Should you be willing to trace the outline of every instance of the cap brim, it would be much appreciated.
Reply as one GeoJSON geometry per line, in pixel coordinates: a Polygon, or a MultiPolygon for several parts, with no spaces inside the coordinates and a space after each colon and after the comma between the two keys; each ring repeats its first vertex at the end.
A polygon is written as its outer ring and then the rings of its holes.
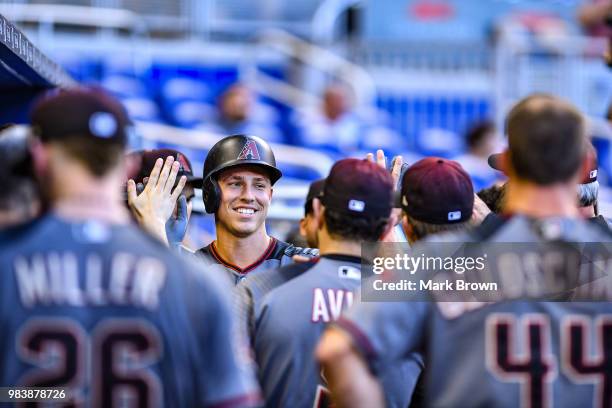
{"type": "Polygon", "coordinates": [[[503,167],[502,162],[503,164],[503,153],[496,153],[498,154],[493,154],[489,156],[488,160],[487,160],[490,167],[496,170],[504,172],[503,167]]]}
{"type": "Polygon", "coordinates": [[[203,178],[191,175],[192,176],[187,175],[187,183],[195,188],[202,188],[203,182],[203,178]]]}

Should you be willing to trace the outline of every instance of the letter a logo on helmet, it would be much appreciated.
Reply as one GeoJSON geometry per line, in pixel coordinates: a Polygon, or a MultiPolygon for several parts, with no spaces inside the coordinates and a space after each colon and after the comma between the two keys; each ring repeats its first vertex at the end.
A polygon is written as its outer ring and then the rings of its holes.
{"type": "Polygon", "coordinates": [[[203,197],[205,208],[208,213],[215,213],[219,205],[221,192],[217,180],[219,174],[226,169],[238,166],[257,166],[261,168],[269,175],[272,186],[282,176],[282,172],[276,165],[276,161],[272,150],[266,141],[256,136],[238,135],[232,135],[219,140],[209,151],[204,162],[203,177],[203,197]]]}
{"type": "Polygon", "coordinates": [[[242,149],[236,160],[260,160],[259,152],[255,141],[251,140],[247,140],[242,149]]]}

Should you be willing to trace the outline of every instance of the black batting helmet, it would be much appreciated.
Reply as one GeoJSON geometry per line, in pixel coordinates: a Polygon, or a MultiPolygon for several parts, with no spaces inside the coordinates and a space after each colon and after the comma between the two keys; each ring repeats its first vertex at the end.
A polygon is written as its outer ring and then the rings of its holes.
{"type": "Polygon", "coordinates": [[[217,142],[209,151],[204,164],[203,177],[203,197],[206,213],[216,213],[220,202],[220,190],[217,181],[217,177],[220,171],[233,167],[244,165],[255,165],[263,167],[268,172],[272,186],[282,175],[281,171],[276,167],[275,157],[272,150],[268,143],[261,138],[256,136],[238,135],[233,135],[224,138],[217,142]]]}

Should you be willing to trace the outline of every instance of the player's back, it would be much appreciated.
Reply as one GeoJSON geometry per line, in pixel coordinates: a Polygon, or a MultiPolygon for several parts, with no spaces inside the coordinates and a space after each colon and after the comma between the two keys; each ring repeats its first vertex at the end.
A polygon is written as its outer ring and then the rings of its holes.
{"type": "Polygon", "coordinates": [[[586,221],[558,218],[536,220],[517,216],[465,234],[453,234],[436,238],[436,242],[468,242],[473,239],[487,249],[498,252],[497,257],[488,259],[491,269],[497,273],[504,270],[513,273],[515,278],[511,285],[502,285],[491,303],[482,298],[472,302],[445,302],[440,294],[432,295],[442,302],[422,303],[412,307],[413,317],[427,333],[427,406],[442,407],[460,404],[464,407],[612,407],[612,302],[591,300],[612,299],[612,287],[610,283],[610,244],[612,237],[608,229],[586,221]],[[581,278],[597,276],[586,285],[570,288],[575,299],[588,301],[544,301],[540,299],[566,299],[567,285],[563,283],[562,295],[555,297],[553,292],[538,292],[542,281],[550,288],[561,282],[573,282],[576,276],[581,278]],[[581,270],[574,267],[571,249],[575,243],[582,251],[581,270]],[[496,262],[508,254],[516,255],[512,264],[496,262]],[[531,300],[512,300],[518,298],[531,300]]]}
{"type": "MultiPolygon", "coordinates": [[[[279,274],[288,276],[297,271],[288,281],[261,293],[254,287],[251,292],[254,297],[262,296],[254,304],[255,326],[252,340],[259,369],[259,376],[268,407],[284,406],[299,407],[327,406],[330,402],[325,379],[313,357],[314,351],[327,323],[333,322],[340,317],[341,313],[353,303],[354,291],[359,289],[361,279],[361,259],[357,257],[330,254],[306,265],[292,265],[279,269],[279,274]]],[[[384,388],[390,393],[389,406],[407,406],[420,371],[420,360],[412,358],[407,363],[394,367],[383,375],[384,388]]],[[[266,275],[254,277],[250,283],[254,286],[266,275]]],[[[273,280],[269,279],[262,286],[269,285],[273,280]]],[[[274,272],[263,272],[270,275],[274,272]]]]}
{"type": "Polygon", "coordinates": [[[52,214],[11,233],[14,238],[0,247],[0,322],[3,329],[0,344],[3,359],[0,365],[0,386],[68,387],[76,401],[83,400],[92,406],[121,406],[128,401],[141,406],[209,406],[229,400],[238,401],[254,389],[248,370],[238,365],[234,356],[238,350],[231,333],[229,310],[217,284],[195,268],[134,227],[111,225],[94,221],[68,223],[52,214]]]}
{"type": "Polygon", "coordinates": [[[424,316],[430,323],[426,375],[427,393],[426,406],[437,407],[455,406],[476,407],[610,407],[612,395],[606,389],[612,376],[612,347],[612,305],[600,303],[582,303],[536,302],[517,301],[485,305],[459,314],[457,305],[431,305],[431,311],[424,316]],[[445,314],[452,308],[453,317],[445,314]]]}
{"type": "MultiPolygon", "coordinates": [[[[323,386],[324,382],[315,368],[312,353],[326,323],[337,319],[342,310],[352,303],[353,292],[358,286],[360,281],[359,258],[349,257],[325,257],[305,265],[291,266],[283,268],[292,270],[299,268],[301,273],[286,282],[258,295],[263,295],[254,305],[255,324],[252,342],[259,368],[260,379],[266,400],[266,406],[276,406],[311,407],[317,399],[326,398],[323,386]],[[338,275],[342,267],[343,276],[338,275]]],[[[281,269],[279,275],[288,275],[281,269]]],[[[259,290],[253,290],[254,295],[258,294],[259,290]]],[[[262,277],[253,277],[260,281],[262,277]]],[[[266,281],[262,286],[269,286],[266,281]]]]}

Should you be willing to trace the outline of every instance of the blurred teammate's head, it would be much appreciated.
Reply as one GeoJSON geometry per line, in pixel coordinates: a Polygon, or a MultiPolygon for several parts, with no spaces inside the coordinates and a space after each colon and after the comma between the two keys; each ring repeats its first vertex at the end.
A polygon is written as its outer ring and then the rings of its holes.
{"type": "Polygon", "coordinates": [[[250,116],[253,99],[253,96],[249,88],[242,84],[237,83],[232,85],[220,96],[219,103],[219,109],[222,119],[231,122],[241,122],[247,120],[250,116]]]}
{"type": "Polygon", "coordinates": [[[331,85],[326,88],[323,94],[323,112],[327,119],[334,121],[340,117],[349,110],[350,105],[349,94],[347,90],[344,86],[337,84],[331,85]]]}
{"type": "Polygon", "coordinates": [[[462,167],[455,161],[434,157],[430,157],[421,160],[409,167],[403,176],[401,194],[404,232],[409,242],[414,242],[422,239],[429,235],[447,231],[457,230],[465,228],[472,215],[474,200],[474,194],[471,179],[462,167]]]}
{"type": "Polygon", "coordinates": [[[577,216],[576,189],[588,164],[586,157],[588,142],[583,118],[579,111],[569,103],[550,95],[536,94],[523,99],[514,106],[508,115],[506,122],[506,129],[508,137],[508,149],[503,154],[491,156],[489,162],[492,166],[504,172],[509,178],[506,190],[504,211],[511,213],[519,213],[536,218],[555,216],[577,216]]]}
{"type": "Polygon", "coordinates": [[[3,159],[0,165],[0,228],[6,227],[28,221],[38,215],[41,209],[41,204],[38,186],[33,173],[31,158],[28,148],[29,127],[18,125],[6,126],[0,133],[0,155],[3,159]]]}
{"type": "Polygon", "coordinates": [[[314,200],[320,200],[323,193],[323,190],[325,179],[321,179],[311,183],[306,199],[305,206],[305,212],[304,216],[300,221],[300,235],[305,238],[305,239],[309,248],[318,248],[317,234],[318,226],[317,219],[314,214],[313,205],[314,200]]]}
{"type": "Polygon", "coordinates": [[[74,195],[81,191],[88,190],[92,192],[96,190],[113,189],[112,194],[119,195],[121,183],[125,177],[123,164],[124,150],[127,141],[129,121],[125,111],[119,102],[101,90],[88,88],[79,88],[62,91],[54,91],[45,95],[35,105],[31,113],[32,137],[31,147],[35,170],[41,184],[52,200],[65,195],[74,195]]]}
{"type": "Polygon", "coordinates": [[[495,125],[489,121],[485,121],[476,124],[469,130],[466,139],[466,143],[470,152],[477,156],[486,158],[494,152],[496,145],[496,132],[495,125]]]}
{"type": "Polygon", "coordinates": [[[541,186],[548,186],[560,183],[568,183],[577,184],[581,169],[583,164],[587,145],[586,141],[584,120],[580,112],[568,103],[549,95],[534,95],[524,99],[514,106],[508,115],[506,125],[508,137],[508,143],[507,162],[509,175],[515,179],[541,186]]]}
{"type": "Polygon", "coordinates": [[[321,251],[325,251],[324,246],[333,241],[358,244],[364,241],[378,241],[392,226],[389,220],[393,202],[393,181],[389,173],[374,163],[365,160],[351,159],[344,159],[337,162],[332,168],[324,183],[323,194],[320,200],[313,200],[313,210],[318,223],[319,233],[318,238],[321,251]]]}

